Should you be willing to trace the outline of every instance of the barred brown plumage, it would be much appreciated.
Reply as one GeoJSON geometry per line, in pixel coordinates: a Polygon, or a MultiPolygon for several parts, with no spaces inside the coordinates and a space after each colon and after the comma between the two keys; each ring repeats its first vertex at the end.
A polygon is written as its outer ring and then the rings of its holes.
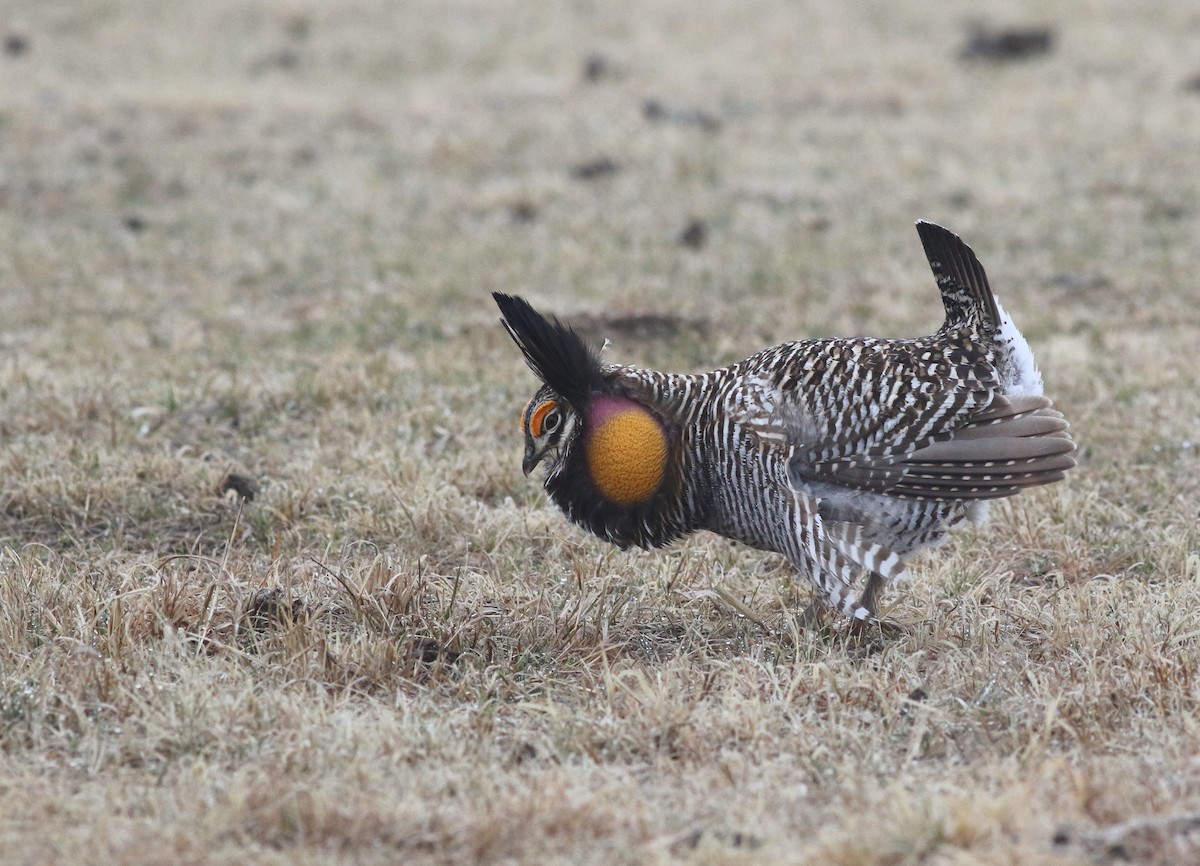
{"type": "Polygon", "coordinates": [[[923,220],[916,225],[941,293],[946,319],[935,335],[912,339],[834,338],[793,341],[764,350],[731,366],[703,374],[673,374],[600,362],[599,356],[568,326],[540,314],[521,298],[495,293],[505,326],[543,385],[524,409],[525,473],[546,460],[545,489],[568,518],[616,545],[660,547],[701,528],[783,555],[818,589],[818,601],[861,620],[873,615],[881,588],[904,573],[906,558],[941,539],[960,521],[982,519],[988,501],[1059,480],[1075,464],[1065,419],[1042,394],[1042,381],[1028,344],[996,300],[974,252],[949,230],[923,220]]]}

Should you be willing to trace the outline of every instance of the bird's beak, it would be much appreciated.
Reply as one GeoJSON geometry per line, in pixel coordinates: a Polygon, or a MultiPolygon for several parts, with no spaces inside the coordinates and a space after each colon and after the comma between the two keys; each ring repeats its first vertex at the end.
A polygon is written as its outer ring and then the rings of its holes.
{"type": "Polygon", "coordinates": [[[522,463],[522,469],[525,476],[529,475],[541,461],[541,455],[536,454],[532,448],[527,448],[522,463]]]}

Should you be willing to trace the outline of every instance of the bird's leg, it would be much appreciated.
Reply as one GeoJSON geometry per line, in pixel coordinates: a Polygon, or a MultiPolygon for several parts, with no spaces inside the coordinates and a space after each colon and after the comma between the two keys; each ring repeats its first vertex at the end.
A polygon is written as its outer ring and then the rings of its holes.
{"type": "MultiPolygon", "coordinates": [[[[853,618],[852,631],[860,634],[875,617],[876,608],[886,580],[879,574],[873,571],[868,573],[866,584],[857,601],[857,607],[867,609],[868,615],[864,618],[853,618]]],[[[820,595],[814,595],[810,602],[798,617],[798,624],[803,629],[818,627],[823,623],[831,609],[828,601],[820,595]]]]}
{"type": "Polygon", "coordinates": [[[869,624],[876,620],[876,611],[878,603],[885,581],[883,576],[871,570],[868,575],[866,583],[858,600],[859,608],[865,608],[869,615],[863,618],[855,618],[851,626],[851,632],[860,638],[864,635],[869,624]]]}
{"type": "Polygon", "coordinates": [[[884,578],[876,572],[870,571],[865,586],[859,597],[859,606],[868,610],[868,616],[864,621],[875,618],[879,598],[884,586],[884,578]]]}
{"type": "Polygon", "coordinates": [[[798,625],[803,630],[819,627],[823,622],[829,609],[827,601],[815,594],[810,602],[798,617],[798,625]]]}

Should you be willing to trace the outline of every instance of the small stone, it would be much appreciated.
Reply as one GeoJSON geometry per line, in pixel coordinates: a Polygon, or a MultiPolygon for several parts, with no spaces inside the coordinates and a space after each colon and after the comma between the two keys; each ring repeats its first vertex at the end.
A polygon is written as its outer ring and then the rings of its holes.
{"type": "Polygon", "coordinates": [[[29,50],[30,44],[28,38],[21,34],[15,33],[10,33],[4,38],[3,49],[5,54],[12,57],[16,57],[24,55],[29,50]]]}
{"type": "Polygon", "coordinates": [[[537,206],[528,200],[522,199],[511,204],[509,210],[513,220],[523,223],[529,223],[534,221],[538,215],[538,211],[537,206]]]}
{"type": "Polygon", "coordinates": [[[707,240],[707,228],[703,220],[695,219],[688,224],[679,236],[679,242],[683,245],[692,249],[699,249],[703,247],[707,240]]]}
{"type": "Polygon", "coordinates": [[[1013,27],[993,29],[978,27],[971,34],[966,45],[959,54],[962,59],[990,62],[1003,62],[1028,59],[1049,53],[1054,45],[1054,33],[1049,27],[1013,27]]]}
{"type": "Polygon", "coordinates": [[[252,502],[259,491],[259,486],[255,480],[246,476],[233,473],[228,473],[223,479],[219,487],[219,492],[223,495],[232,492],[243,502],[252,502]]]}
{"type": "Polygon", "coordinates": [[[593,53],[586,57],[583,64],[582,75],[583,79],[588,82],[594,83],[611,74],[612,70],[611,63],[605,55],[597,53],[593,53]]]}
{"type": "Polygon", "coordinates": [[[571,171],[572,176],[581,180],[592,180],[616,173],[618,169],[617,164],[607,157],[602,157],[576,165],[571,171]]]}

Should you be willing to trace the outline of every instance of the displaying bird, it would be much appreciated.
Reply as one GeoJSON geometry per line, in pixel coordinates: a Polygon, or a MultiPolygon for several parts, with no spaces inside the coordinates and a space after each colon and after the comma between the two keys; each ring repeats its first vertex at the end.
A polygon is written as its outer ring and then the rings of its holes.
{"type": "Polygon", "coordinates": [[[768,348],[728,367],[701,374],[678,374],[602,363],[598,353],[567,325],[542,315],[521,298],[494,292],[506,328],[542,385],[522,411],[525,474],[545,462],[545,490],[570,520],[620,547],[659,547],[701,529],[785,556],[817,589],[810,615],[826,607],[863,621],[874,616],[882,587],[903,575],[905,560],[922,548],[940,542],[955,523],[983,518],[989,501],[1062,479],[1074,463],[1067,422],[1051,405],[1027,342],[993,296],[983,268],[971,249],[948,229],[921,220],[916,225],[945,306],[946,321],[934,335],[912,339],[839,338],[799,340],[768,348]]]}

